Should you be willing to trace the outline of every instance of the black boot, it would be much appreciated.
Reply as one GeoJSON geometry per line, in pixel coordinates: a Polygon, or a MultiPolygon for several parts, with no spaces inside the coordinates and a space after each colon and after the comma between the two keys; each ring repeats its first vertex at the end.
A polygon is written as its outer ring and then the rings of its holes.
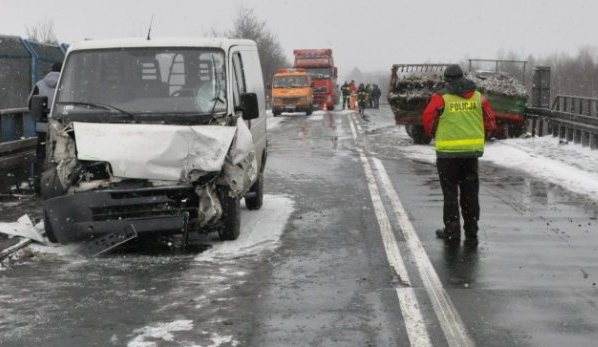
{"type": "Polygon", "coordinates": [[[459,242],[460,240],[460,225],[451,223],[447,225],[446,224],[445,228],[436,230],[436,235],[439,239],[443,239],[447,242],[459,242]]]}
{"type": "Polygon", "coordinates": [[[477,246],[478,242],[478,228],[477,221],[472,221],[470,222],[466,222],[465,225],[465,239],[466,237],[465,243],[470,246],[477,246]]]}

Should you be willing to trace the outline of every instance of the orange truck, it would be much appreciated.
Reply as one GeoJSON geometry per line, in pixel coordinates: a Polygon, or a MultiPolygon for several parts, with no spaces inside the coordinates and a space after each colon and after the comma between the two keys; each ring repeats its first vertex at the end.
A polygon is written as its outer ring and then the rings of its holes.
{"type": "Polygon", "coordinates": [[[312,114],[313,110],[313,94],[311,78],[305,69],[292,68],[285,68],[277,71],[273,78],[272,85],[272,111],[274,116],[278,116],[283,112],[305,112],[308,116],[312,114]]]}

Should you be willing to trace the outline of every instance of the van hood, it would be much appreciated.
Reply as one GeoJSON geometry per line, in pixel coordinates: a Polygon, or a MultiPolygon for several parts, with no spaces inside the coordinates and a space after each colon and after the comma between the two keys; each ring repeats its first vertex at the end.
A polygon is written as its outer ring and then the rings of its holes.
{"type": "Polygon", "coordinates": [[[113,177],[124,178],[190,182],[193,175],[221,171],[227,159],[234,165],[242,161],[255,151],[251,133],[243,120],[237,120],[237,126],[194,126],[147,124],[125,124],[73,122],[73,126],[77,151],[77,159],[84,161],[101,161],[110,163],[113,177]]]}

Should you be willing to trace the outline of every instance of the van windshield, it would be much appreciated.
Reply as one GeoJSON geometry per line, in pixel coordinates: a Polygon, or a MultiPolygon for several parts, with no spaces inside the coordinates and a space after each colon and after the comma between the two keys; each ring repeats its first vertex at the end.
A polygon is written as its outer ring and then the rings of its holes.
{"type": "Polygon", "coordinates": [[[158,114],[177,113],[204,114],[214,112],[222,112],[226,110],[226,92],[224,54],[221,50],[193,48],[128,48],[126,49],[94,50],[74,52],[67,59],[53,112],[55,114],[81,113],[114,112],[119,109],[129,113],[140,114],[158,114]],[[110,105],[112,109],[104,107],[88,107],[93,104],[102,105],[110,105]]]}
{"type": "Polygon", "coordinates": [[[303,76],[278,76],[274,77],[273,86],[275,88],[283,88],[304,87],[309,87],[307,77],[303,76]]]}

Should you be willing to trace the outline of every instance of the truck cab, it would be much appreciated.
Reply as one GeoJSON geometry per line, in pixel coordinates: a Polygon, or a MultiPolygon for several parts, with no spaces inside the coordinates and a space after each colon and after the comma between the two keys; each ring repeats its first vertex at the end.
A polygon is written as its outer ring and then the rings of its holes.
{"type": "Polygon", "coordinates": [[[323,110],[333,110],[339,99],[339,92],[337,82],[338,71],[334,64],[332,49],[298,49],[293,51],[295,56],[294,67],[305,69],[311,77],[312,81],[314,97],[314,104],[323,110]]]}
{"type": "Polygon", "coordinates": [[[65,243],[92,239],[127,229],[150,236],[157,234],[217,230],[222,240],[236,239],[240,231],[240,200],[244,197],[248,209],[260,209],[263,197],[263,175],[266,159],[266,120],[264,90],[261,67],[255,42],[247,40],[213,39],[128,39],[103,41],[85,41],[69,47],[48,120],[47,154],[41,181],[41,193],[44,200],[44,221],[47,235],[51,241],[65,243]]]}
{"type": "Polygon", "coordinates": [[[305,69],[279,69],[273,77],[272,84],[272,111],[274,116],[278,116],[283,112],[305,112],[307,116],[313,113],[313,94],[311,78],[305,69]]]}

